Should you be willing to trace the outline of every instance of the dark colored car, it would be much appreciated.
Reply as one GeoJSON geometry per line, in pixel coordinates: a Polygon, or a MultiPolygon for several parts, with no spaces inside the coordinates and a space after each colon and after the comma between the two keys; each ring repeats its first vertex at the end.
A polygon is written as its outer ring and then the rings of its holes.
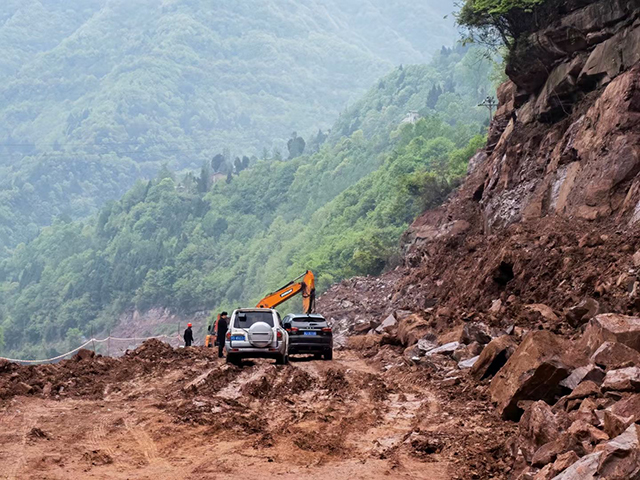
{"type": "Polygon", "coordinates": [[[283,326],[289,335],[289,354],[313,354],[318,358],[322,357],[326,360],[331,360],[333,356],[333,339],[332,330],[323,316],[318,314],[289,314],[283,320],[283,326]]]}

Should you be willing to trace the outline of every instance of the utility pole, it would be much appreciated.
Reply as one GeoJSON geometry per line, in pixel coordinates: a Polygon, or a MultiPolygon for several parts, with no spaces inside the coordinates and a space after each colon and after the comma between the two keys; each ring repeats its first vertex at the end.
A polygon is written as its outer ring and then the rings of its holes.
{"type": "Polygon", "coordinates": [[[498,103],[493,96],[488,96],[483,100],[484,101],[477,106],[481,107],[485,107],[489,109],[489,120],[491,123],[493,116],[493,108],[498,106],[498,103]]]}

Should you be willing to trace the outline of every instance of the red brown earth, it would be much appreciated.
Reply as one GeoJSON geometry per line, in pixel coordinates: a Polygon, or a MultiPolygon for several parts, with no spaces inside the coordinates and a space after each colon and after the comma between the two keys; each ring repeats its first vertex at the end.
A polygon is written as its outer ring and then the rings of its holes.
{"type": "Polygon", "coordinates": [[[90,351],[60,364],[31,367],[3,364],[0,369],[0,471],[5,479],[112,478],[246,478],[249,471],[266,478],[412,478],[416,479],[487,478],[488,471],[500,476],[509,468],[502,460],[504,443],[515,429],[498,421],[485,404],[483,390],[468,386],[464,395],[438,384],[427,371],[397,361],[398,353],[388,346],[366,360],[355,350],[341,351],[333,363],[302,358],[288,366],[276,366],[270,361],[245,362],[242,367],[229,366],[216,358],[210,350],[200,348],[174,349],[157,341],[150,341],[119,359],[92,356],[90,351]]]}

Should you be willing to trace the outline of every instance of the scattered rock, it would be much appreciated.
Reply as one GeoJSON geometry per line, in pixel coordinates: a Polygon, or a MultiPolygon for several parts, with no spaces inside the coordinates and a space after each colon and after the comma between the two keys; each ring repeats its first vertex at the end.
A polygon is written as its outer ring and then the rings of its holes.
{"type": "Polygon", "coordinates": [[[444,379],[441,383],[442,386],[449,387],[454,386],[460,384],[460,378],[458,377],[451,377],[444,379]]]}
{"type": "Polygon", "coordinates": [[[33,387],[23,382],[20,382],[14,387],[13,392],[16,395],[28,395],[34,391],[33,387]]]}
{"type": "Polygon", "coordinates": [[[422,338],[431,331],[430,323],[417,314],[413,314],[402,319],[397,325],[397,335],[399,342],[403,345],[407,346],[415,344],[422,338]]]}
{"type": "Polygon", "coordinates": [[[575,306],[568,309],[565,315],[568,323],[573,327],[578,327],[586,323],[596,315],[599,313],[599,304],[595,299],[587,298],[575,306]]]}
{"type": "Polygon", "coordinates": [[[600,388],[595,382],[588,380],[581,383],[568,395],[568,399],[581,399],[593,396],[597,397],[602,395],[600,388]]]}
{"type": "Polygon", "coordinates": [[[362,321],[358,321],[353,325],[352,330],[353,334],[358,335],[364,334],[369,332],[374,326],[371,321],[367,321],[361,320],[362,321]]]}
{"type": "Polygon", "coordinates": [[[633,417],[635,423],[640,420],[640,394],[636,394],[625,398],[617,402],[610,407],[610,411],[615,414],[621,417],[633,417]]]}
{"type": "Polygon", "coordinates": [[[594,364],[576,368],[567,378],[560,383],[560,385],[569,389],[574,390],[582,381],[590,381],[595,382],[597,385],[601,385],[606,373],[596,366],[594,364]]]}
{"type": "Polygon", "coordinates": [[[602,389],[604,391],[640,391],[640,367],[628,367],[622,369],[612,370],[607,373],[603,382],[602,389]]]}
{"type": "Polygon", "coordinates": [[[453,359],[459,362],[479,355],[482,351],[482,347],[476,341],[471,344],[467,345],[460,345],[460,347],[456,349],[452,355],[453,359]]]}
{"type": "Polygon", "coordinates": [[[525,305],[528,310],[537,312],[546,320],[555,324],[559,321],[558,316],[554,313],[552,309],[546,305],[542,304],[533,304],[529,305],[525,305]]]}
{"type": "Polygon", "coordinates": [[[585,448],[578,442],[576,438],[567,432],[563,432],[557,439],[542,446],[535,452],[531,461],[531,465],[539,468],[556,461],[559,456],[569,451],[575,451],[579,456],[586,453],[585,448]]]}
{"type": "Polygon", "coordinates": [[[433,349],[427,352],[425,356],[430,356],[438,354],[447,355],[449,356],[455,352],[460,346],[460,342],[451,342],[438,347],[433,349]]]}
{"type": "Polygon", "coordinates": [[[461,370],[471,369],[477,362],[480,356],[476,356],[467,360],[464,360],[458,363],[458,368],[461,370]]]}
{"type": "Polygon", "coordinates": [[[44,396],[48,396],[51,394],[53,386],[51,382],[47,382],[44,386],[43,388],[43,392],[42,392],[44,396]]]}
{"type": "Polygon", "coordinates": [[[489,313],[497,314],[501,311],[502,307],[502,301],[499,299],[495,299],[492,303],[491,307],[489,309],[489,313]]]}
{"type": "Polygon", "coordinates": [[[93,358],[95,357],[95,352],[85,349],[81,349],[74,355],[73,359],[76,361],[81,361],[93,358]]]}
{"type": "Polygon", "coordinates": [[[378,333],[381,334],[385,332],[389,333],[393,328],[397,326],[397,321],[394,315],[390,314],[375,330],[377,334],[378,333]]]}
{"type": "Polygon", "coordinates": [[[480,322],[469,322],[464,325],[461,337],[460,338],[460,342],[467,345],[476,342],[482,345],[488,344],[492,339],[489,327],[485,324],[480,322]]]}
{"type": "Polygon", "coordinates": [[[595,445],[603,441],[609,440],[609,436],[604,432],[598,429],[589,423],[583,420],[577,420],[569,427],[568,432],[571,435],[584,445],[584,444],[595,445]]]}
{"type": "Polygon", "coordinates": [[[611,439],[621,434],[634,422],[635,418],[634,416],[622,417],[616,414],[609,410],[604,410],[603,417],[603,427],[605,432],[611,439]]]}
{"type": "Polygon", "coordinates": [[[28,436],[31,439],[43,439],[47,440],[51,439],[51,435],[48,433],[37,427],[34,427],[29,431],[28,436]]]}
{"type": "Polygon", "coordinates": [[[534,480],[551,480],[570,466],[579,460],[579,456],[572,450],[563,454],[559,455],[553,464],[548,464],[534,476],[534,480]]]}
{"type": "Polygon", "coordinates": [[[432,334],[427,334],[417,342],[417,348],[423,352],[427,352],[434,349],[434,348],[438,347],[437,337],[432,334]]]}
{"type": "Polygon", "coordinates": [[[591,357],[590,360],[596,364],[606,369],[616,369],[629,364],[633,364],[640,365],[640,352],[637,351],[623,344],[616,342],[605,342],[599,347],[591,357]]]}
{"type": "Polygon", "coordinates": [[[512,336],[504,335],[493,340],[485,347],[471,371],[471,375],[480,380],[494,376],[507,362],[509,358],[515,350],[517,346],[512,336]]]}
{"type": "Polygon", "coordinates": [[[569,368],[561,361],[560,356],[564,351],[564,345],[560,338],[548,331],[536,331],[528,334],[504,366],[493,379],[490,386],[491,399],[496,405],[501,416],[505,419],[518,420],[522,414],[522,410],[517,403],[524,400],[542,400],[552,403],[562,390],[560,384],[569,374],[569,368]]]}
{"type": "Polygon", "coordinates": [[[112,457],[107,453],[100,450],[93,450],[84,453],[82,458],[91,465],[95,466],[106,465],[113,463],[112,457]]]}
{"type": "Polygon", "coordinates": [[[536,401],[527,407],[519,423],[519,446],[522,450],[526,460],[531,461],[534,453],[542,446],[555,440],[559,437],[561,430],[561,426],[548,404],[542,401],[536,401]]]}
{"type": "Polygon", "coordinates": [[[633,255],[632,260],[635,267],[640,267],[640,250],[633,255]]]}

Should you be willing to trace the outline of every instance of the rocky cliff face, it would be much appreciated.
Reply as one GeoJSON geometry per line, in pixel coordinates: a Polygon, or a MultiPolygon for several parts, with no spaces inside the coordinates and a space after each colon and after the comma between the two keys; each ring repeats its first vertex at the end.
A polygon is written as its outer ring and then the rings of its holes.
{"type": "Polygon", "coordinates": [[[574,10],[528,38],[525,45],[513,54],[508,69],[511,79],[500,91],[501,107],[493,126],[487,159],[472,176],[481,194],[480,203],[486,230],[504,227],[521,220],[557,215],[595,220],[615,214],[633,224],[640,219],[640,180],[635,178],[640,168],[640,93],[638,89],[640,52],[640,3],[636,0],[595,1],[574,10]]]}
{"type": "MultiPolygon", "coordinates": [[[[451,305],[470,304],[455,293],[463,287],[473,305],[487,308],[496,297],[506,301],[512,293],[526,302],[549,301],[558,309],[584,295],[627,294],[634,290],[631,255],[636,251],[640,216],[640,31],[640,0],[601,1],[568,2],[567,12],[540,31],[531,34],[512,55],[507,71],[512,78],[499,89],[500,106],[492,125],[486,149],[473,157],[466,182],[447,204],[420,217],[406,234],[406,266],[429,285],[423,299],[415,298],[414,307],[424,300],[434,298],[451,305]]],[[[635,302],[606,298],[611,308],[637,311],[635,302]]]]}

